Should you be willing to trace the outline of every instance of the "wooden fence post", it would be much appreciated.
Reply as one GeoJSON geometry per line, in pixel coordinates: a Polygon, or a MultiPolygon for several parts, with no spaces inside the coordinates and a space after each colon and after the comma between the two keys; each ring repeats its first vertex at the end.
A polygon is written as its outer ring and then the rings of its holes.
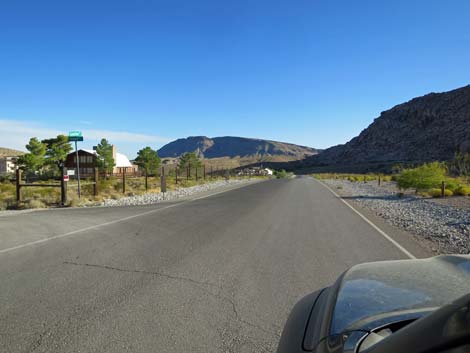
{"type": "Polygon", "coordinates": [[[16,169],[16,198],[17,202],[20,202],[21,200],[21,190],[20,192],[21,182],[22,172],[20,168],[16,169]]]}
{"type": "Polygon", "coordinates": [[[204,163],[203,168],[203,178],[205,181],[206,177],[206,167],[204,163]]]}
{"type": "Polygon", "coordinates": [[[167,191],[166,188],[166,179],[164,166],[162,166],[161,174],[160,179],[160,191],[164,193],[167,191]]]}
{"type": "Polygon", "coordinates": [[[441,197],[445,197],[445,191],[446,185],[445,181],[442,181],[441,186],[441,197]]]}
{"type": "Polygon", "coordinates": [[[175,183],[177,186],[178,182],[178,166],[176,166],[175,171],[175,183]]]}
{"type": "Polygon", "coordinates": [[[381,184],[381,177],[379,174],[378,179],[378,186],[382,185],[381,184]]]}
{"type": "Polygon", "coordinates": [[[98,169],[96,166],[94,169],[94,177],[93,192],[94,196],[97,196],[98,194],[98,186],[99,174],[98,169]]]}
{"type": "Polygon", "coordinates": [[[123,168],[122,173],[122,193],[125,194],[126,190],[126,173],[125,168],[123,168]]]}
{"type": "Polygon", "coordinates": [[[196,165],[195,173],[196,183],[198,180],[198,168],[196,165]]]}

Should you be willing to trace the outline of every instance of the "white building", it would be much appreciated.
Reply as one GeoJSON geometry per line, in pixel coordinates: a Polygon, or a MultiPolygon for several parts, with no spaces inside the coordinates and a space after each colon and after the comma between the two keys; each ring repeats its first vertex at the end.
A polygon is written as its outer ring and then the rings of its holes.
{"type": "Polygon", "coordinates": [[[268,168],[264,168],[265,175],[273,175],[273,170],[272,170],[268,168]]]}
{"type": "Polygon", "coordinates": [[[3,156],[5,157],[0,157],[0,173],[15,173],[17,162],[18,157],[14,156],[3,156]]]}

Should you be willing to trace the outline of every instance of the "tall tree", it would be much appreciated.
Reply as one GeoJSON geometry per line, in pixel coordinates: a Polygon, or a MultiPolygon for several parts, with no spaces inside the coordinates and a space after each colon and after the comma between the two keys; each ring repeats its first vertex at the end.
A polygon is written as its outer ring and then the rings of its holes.
{"type": "Polygon", "coordinates": [[[148,175],[153,174],[157,172],[161,162],[157,152],[150,147],[146,147],[138,151],[137,156],[135,160],[136,164],[145,171],[145,185],[146,191],[148,188],[148,175]]]}
{"type": "Polygon", "coordinates": [[[44,165],[45,161],[46,145],[40,141],[35,137],[34,137],[29,140],[29,143],[25,147],[29,152],[19,157],[18,162],[21,167],[26,171],[32,173],[39,172],[44,165]]]}
{"type": "Polygon", "coordinates": [[[66,135],[59,135],[55,138],[53,138],[42,140],[42,143],[46,145],[46,149],[45,164],[52,166],[56,166],[60,168],[60,164],[65,161],[68,154],[72,151],[72,147],[66,135]]]}
{"type": "Polygon", "coordinates": [[[184,169],[189,167],[192,168],[199,167],[203,166],[201,161],[194,152],[188,152],[186,153],[185,153],[180,157],[178,166],[180,169],[184,169]]]}
{"type": "Polygon", "coordinates": [[[97,164],[100,171],[108,173],[112,173],[115,162],[113,156],[113,147],[107,140],[103,138],[97,146],[96,151],[98,157],[97,160],[97,164]]]}

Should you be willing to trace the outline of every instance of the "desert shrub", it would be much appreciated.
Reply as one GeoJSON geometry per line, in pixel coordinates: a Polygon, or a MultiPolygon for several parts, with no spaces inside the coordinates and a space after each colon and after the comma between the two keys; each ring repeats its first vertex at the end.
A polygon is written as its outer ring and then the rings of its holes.
{"type": "Polygon", "coordinates": [[[442,181],[446,179],[446,168],[444,164],[437,162],[430,163],[426,163],[416,168],[404,169],[397,177],[397,183],[399,188],[403,189],[414,188],[418,191],[423,190],[438,188],[442,182],[442,181]]]}
{"type": "Polygon", "coordinates": [[[16,208],[17,204],[16,202],[16,198],[8,196],[6,197],[3,196],[3,194],[0,194],[0,210],[4,210],[9,209],[16,208]]]}
{"type": "Polygon", "coordinates": [[[349,175],[351,176],[347,176],[347,180],[351,182],[357,182],[361,180],[360,177],[353,175],[349,175]]]}
{"type": "Polygon", "coordinates": [[[71,207],[77,207],[80,203],[80,198],[79,200],[78,195],[72,195],[68,197],[68,200],[67,205],[71,207]]]}
{"type": "Polygon", "coordinates": [[[282,170],[276,171],[274,171],[274,175],[279,179],[280,178],[287,178],[289,174],[283,169],[282,170]]]}
{"type": "Polygon", "coordinates": [[[446,189],[451,190],[453,192],[460,186],[457,182],[456,180],[449,178],[448,177],[445,181],[446,186],[445,184],[446,189]]]}
{"type": "MultiPolygon", "coordinates": [[[[438,198],[436,197],[441,197],[441,189],[439,188],[433,188],[427,192],[433,197],[438,198]]],[[[444,193],[444,194],[446,197],[453,196],[453,192],[450,190],[446,189],[444,193]]]]}
{"type": "Polygon", "coordinates": [[[445,189],[444,195],[447,197],[452,196],[454,195],[453,191],[449,190],[450,189],[445,189]]]}
{"type": "Polygon", "coordinates": [[[120,192],[109,192],[107,196],[107,198],[109,198],[115,200],[119,199],[125,196],[125,195],[120,192]]]}
{"type": "Polygon", "coordinates": [[[419,191],[417,194],[422,197],[428,197],[432,196],[429,191],[429,190],[427,191],[419,191]]]}
{"type": "Polygon", "coordinates": [[[29,209],[46,208],[46,204],[42,201],[38,199],[30,199],[26,201],[25,201],[23,205],[23,207],[29,209]]]}
{"type": "Polygon", "coordinates": [[[470,194],[470,186],[466,186],[460,185],[462,186],[457,187],[454,192],[455,195],[465,196],[469,196],[470,194]]]}
{"type": "Polygon", "coordinates": [[[10,173],[0,173],[0,183],[2,183],[9,182],[9,181],[14,179],[14,174],[10,173]]]}
{"type": "Polygon", "coordinates": [[[433,197],[440,197],[441,195],[441,189],[435,188],[428,190],[429,195],[433,197]]]}
{"type": "Polygon", "coordinates": [[[391,175],[384,175],[382,176],[381,177],[382,181],[387,182],[391,181],[393,176],[391,175]]]}

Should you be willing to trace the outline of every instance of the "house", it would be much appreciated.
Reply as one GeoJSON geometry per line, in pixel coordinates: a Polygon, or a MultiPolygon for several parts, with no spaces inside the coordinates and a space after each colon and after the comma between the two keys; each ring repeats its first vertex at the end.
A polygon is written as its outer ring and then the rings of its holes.
{"type": "MultiPolygon", "coordinates": [[[[92,175],[97,164],[97,160],[98,156],[95,150],[84,149],[80,149],[78,152],[80,172],[80,175],[92,175]]],[[[116,151],[116,148],[113,144],[113,157],[115,165],[113,169],[113,174],[121,174],[125,172],[126,174],[133,173],[137,172],[137,166],[131,163],[127,157],[123,154],[116,151]]],[[[68,154],[65,162],[65,166],[69,169],[76,169],[76,152],[71,152],[73,153],[68,154]]]]}
{"type": "Polygon", "coordinates": [[[273,175],[273,170],[272,170],[268,168],[264,168],[263,171],[264,175],[271,176],[273,175]]]}
{"type": "Polygon", "coordinates": [[[18,157],[16,156],[2,156],[4,157],[0,157],[0,173],[15,173],[18,157]]]}

